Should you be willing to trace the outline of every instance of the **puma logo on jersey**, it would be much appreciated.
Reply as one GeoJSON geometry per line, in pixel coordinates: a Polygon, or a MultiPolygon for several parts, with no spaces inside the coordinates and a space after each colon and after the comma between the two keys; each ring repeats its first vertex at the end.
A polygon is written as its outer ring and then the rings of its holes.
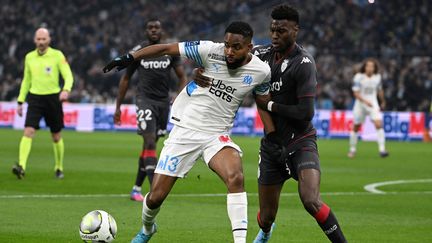
{"type": "Polygon", "coordinates": [[[168,59],[165,61],[149,61],[141,60],[141,66],[146,69],[166,69],[170,64],[170,60],[168,59]]]}
{"type": "Polygon", "coordinates": [[[307,63],[312,63],[310,59],[307,57],[303,57],[303,58],[300,64],[307,63]]]}

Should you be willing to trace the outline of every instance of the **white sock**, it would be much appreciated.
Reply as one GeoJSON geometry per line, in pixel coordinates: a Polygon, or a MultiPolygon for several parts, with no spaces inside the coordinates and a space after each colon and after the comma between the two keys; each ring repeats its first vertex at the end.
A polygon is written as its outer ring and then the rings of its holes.
{"type": "Polygon", "coordinates": [[[384,128],[381,128],[377,130],[377,141],[379,149],[379,152],[385,152],[385,133],[383,129],[384,128]]]}
{"type": "Polygon", "coordinates": [[[135,191],[141,192],[141,187],[134,185],[133,188],[134,192],[135,191]]]}
{"type": "Polygon", "coordinates": [[[148,192],[144,198],[143,203],[142,217],[143,229],[144,234],[149,235],[153,233],[154,233],[155,229],[154,222],[155,224],[155,218],[159,211],[160,211],[160,207],[155,209],[151,209],[146,205],[146,201],[148,192]]]}
{"type": "Polygon", "coordinates": [[[356,147],[358,140],[358,133],[353,131],[351,131],[350,134],[350,152],[356,152],[356,147]]]}
{"type": "Polygon", "coordinates": [[[233,235],[234,239],[234,243],[246,243],[247,227],[248,222],[247,219],[247,196],[245,191],[240,193],[231,193],[227,194],[227,207],[228,215],[230,219],[232,227],[233,235]]]}

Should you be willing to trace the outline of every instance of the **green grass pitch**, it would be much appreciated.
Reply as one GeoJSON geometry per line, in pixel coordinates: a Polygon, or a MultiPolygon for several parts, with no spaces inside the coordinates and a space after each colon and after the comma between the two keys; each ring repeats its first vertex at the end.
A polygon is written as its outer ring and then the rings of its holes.
{"type": "MultiPolygon", "coordinates": [[[[39,131],[34,139],[25,179],[19,181],[11,172],[11,167],[17,159],[18,147],[22,132],[0,128],[0,242],[80,242],[78,227],[82,216],[93,209],[101,209],[113,214],[119,228],[116,242],[129,242],[141,226],[141,203],[130,201],[128,195],[134,182],[141,145],[141,138],[133,133],[108,132],[80,133],[69,131],[64,132],[65,150],[65,179],[55,180],[53,168],[53,151],[49,131],[39,131]]],[[[321,189],[323,199],[334,211],[349,242],[432,242],[432,144],[399,142],[387,142],[390,157],[382,160],[378,155],[376,142],[359,142],[357,158],[351,160],[346,157],[348,140],[319,140],[322,172],[321,189]],[[422,182],[386,185],[378,188],[390,194],[374,194],[366,192],[362,187],[371,183],[401,180],[405,181],[427,179],[422,182]]],[[[218,177],[205,166],[203,162],[198,162],[186,178],[178,181],[157,218],[159,228],[151,242],[232,242],[230,225],[226,211],[226,189],[218,177]]],[[[276,222],[277,226],[270,242],[327,242],[326,238],[314,220],[303,208],[297,194],[297,184],[289,180],[285,185],[276,222]]],[[[252,242],[258,230],[255,218],[258,207],[257,193],[257,150],[260,138],[232,137],[244,151],[243,157],[246,187],[249,203],[248,207],[249,219],[248,242],[252,242]]],[[[142,190],[148,191],[148,181],[142,190]]]]}

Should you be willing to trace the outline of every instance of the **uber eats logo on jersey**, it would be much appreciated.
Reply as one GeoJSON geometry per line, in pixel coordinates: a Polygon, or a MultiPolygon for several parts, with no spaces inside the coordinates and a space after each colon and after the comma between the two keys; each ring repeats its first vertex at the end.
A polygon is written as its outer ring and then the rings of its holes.
{"type": "Polygon", "coordinates": [[[224,84],[222,80],[216,80],[214,79],[213,78],[211,87],[209,88],[209,92],[222,99],[228,102],[231,102],[233,97],[232,96],[237,89],[231,86],[224,84]]]}
{"type": "Polygon", "coordinates": [[[165,60],[167,61],[149,61],[141,60],[141,66],[146,69],[166,69],[170,64],[170,59],[165,60]]]}

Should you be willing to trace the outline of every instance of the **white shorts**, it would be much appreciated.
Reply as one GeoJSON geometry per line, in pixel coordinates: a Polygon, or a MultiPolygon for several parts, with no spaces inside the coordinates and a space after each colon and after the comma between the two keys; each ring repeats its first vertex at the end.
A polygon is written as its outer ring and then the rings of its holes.
{"type": "Polygon", "coordinates": [[[223,148],[228,146],[237,150],[241,156],[242,152],[239,146],[234,143],[230,138],[228,133],[218,134],[201,132],[181,127],[175,125],[169,135],[160,154],[158,163],[156,167],[155,173],[162,174],[174,177],[185,177],[197,161],[201,156],[207,165],[214,155],[223,148]]]}
{"type": "Polygon", "coordinates": [[[354,123],[356,125],[364,123],[366,116],[370,115],[371,120],[375,121],[376,120],[382,120],[382,116],[378,103],[372,103],[373,105],[374,106],[370,107],[361,102],[357,101],[356,101],[354,105],[353,111],[354,123]]]}

